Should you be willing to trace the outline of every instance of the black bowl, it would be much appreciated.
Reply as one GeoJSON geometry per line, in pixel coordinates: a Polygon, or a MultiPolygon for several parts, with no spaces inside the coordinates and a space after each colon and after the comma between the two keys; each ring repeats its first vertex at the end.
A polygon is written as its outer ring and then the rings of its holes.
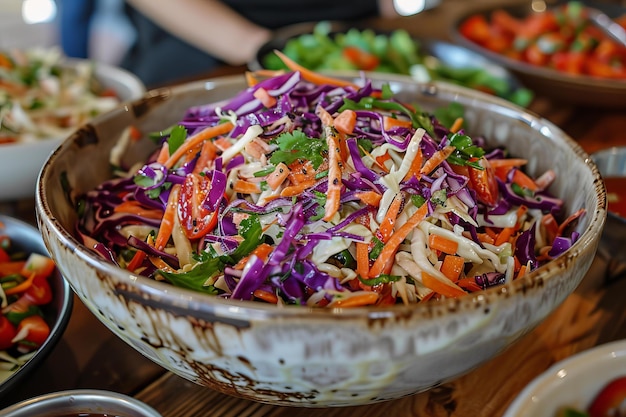
{"type": "MultiPolygon", "coordinates": [[[[51,334],[33,356],[8,378],[0,382],[0,398],[4,397],[8,392],[20,384],[24,384],[25,379],[29,373],[37,367],[52,350],[61,338],[67,326],[71,315],[73,303],[73,291],[57,269],[49,279],[54,296],[50,303],[42,307],[42,311],[51,328],[51,334]]],[[[8,216],[0,215],[0,221],[3,225],[2,232],[10,236],[14,249],[28,253],[37,253],[49,256],[40,233],[37,228],[27,223],[8,216]]]]}

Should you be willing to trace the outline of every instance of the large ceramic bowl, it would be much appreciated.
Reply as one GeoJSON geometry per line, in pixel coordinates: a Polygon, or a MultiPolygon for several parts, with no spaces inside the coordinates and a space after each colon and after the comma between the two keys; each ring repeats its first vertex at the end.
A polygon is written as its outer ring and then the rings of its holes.
{"type": "MultiPolygon", "coordinates": [[[[272,404],[311,407],[355,405],[389,400],[427,390],[472,370],[499,353],[537,325],[577,287],[593,260],[606,216],[605,190],[596,168],[584,151],[554,124],[500,99],[451,85],[420,85],[408,78],[370,74],[375,85],[387,80],[402,100],[419,102],[427,111],[457,101],[466,107],[466,117],[473,133],[487,136],[491,145],[505,144],[513,154],[528,158],[530,173],[535,176],[551,167],[558,175],[552,191],[565,199],[568,214],[584,207],[589,212],[576,227],[581,236],[572,248],[551,263],[507,285],[459,298],[408,306],[344,309],[281,308],[257,302],[226,300],[183,290],[133,274],[103,261],[88,248],[80,244],[74,234],[77,217],[77,196],[111,177],[108,155],[123,129],[132,124],[144,131],[157,131],[179,121],[189,106],[227,99],[245,88],[244,78],[239,76],[210,80],[152,92],[141,99],[97,119],[79,130],[53,153],[44,166],[38,186],[36,203],[40,228],[50,252],[82,301],[110,330],[147,357],[171,371],[191,381],[225,393],[272,404]]],[[[125,155],[126,163],[143,160],[155,147],[147,140],[125,155]]]]}
{"type": "MultiPolygon", "coordinates": [[[[34,198],[35,186],[40,169],[51,152],[66,138],[62,136],[55,136],[27,142],[21,141],[9,144],[0,144],[0,201],[11,201],[29,198],[34,198]]],[[[104,64],[96,64],[94,75],[104,88],[115,92],[120,101],[124,101],[139,98],[145,91],[145,86],[136,76],[122,69],[104,64]]],[[[85,64],[84,60],[68,60],[63,63],[70,68],[78,63],[85,64]]]]}
{"type": "MultiPolygon", "coordinates": [[[[68,283],[58,270],[48,279],[53,293],[53,298],[51,302],[41,307],[43,314],[51,329],[50,335],[37,351],[23,364],[10,372],[0,372],[0,398],[8,395],[13,389],[21,384],[28,384],[28,376],[54,348],[60,340],[66,328],[72,313],[73,299],[73,293],[68,283]]],[[[8,216],[0,215],[0,234],[8,235],[13,243],[12,252],[29,253],[36,253],[48,256],[48,252],[37,229],[32,225],[8,216]]]]}

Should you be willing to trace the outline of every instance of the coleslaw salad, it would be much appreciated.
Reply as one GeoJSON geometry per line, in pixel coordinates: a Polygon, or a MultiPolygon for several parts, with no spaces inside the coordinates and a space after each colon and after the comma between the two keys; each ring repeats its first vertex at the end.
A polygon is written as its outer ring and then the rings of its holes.
{"type": "Polygon", "coordinates": [[[181,287],[232,299],[314,307],[350,307],[415,303],[442,298],[456,298],[519,278],[567,250],[579,236],[569,228],[584,213],[583,209],[563,219],[563,201],[547,191],[556,174],[550,169],[536,179],[523,172],[526,160],[509,156],[506,149],[487,149],[485,138],[468,136],[460,107],[452,105],[433,114],[422,111],[417,104],[397,101],[387,85],[376,89],[364,75],[356,82],[308,71],[277,51],[290,70],[247,73],[249,87],[228,101],[192,107],[181,121],[157,136],[158,150],[140,167],[123,167],[119,158],[128,143],[145,135],[130,125],[110,156],[117,175],[85,195],[77,228],[84,243],[118,266],[181,287]]]}

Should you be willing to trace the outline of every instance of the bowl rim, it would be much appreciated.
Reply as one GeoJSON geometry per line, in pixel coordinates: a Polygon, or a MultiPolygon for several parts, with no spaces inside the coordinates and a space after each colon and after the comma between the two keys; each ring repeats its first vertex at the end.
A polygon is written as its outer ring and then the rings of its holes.
{"type": "MultiPolygon", "coordinates": [[[[40,227],[52,229],[57,239],[76,256],[89,265],[119,278],[124,275],[130,285],[162,299],[170,297],[182,300],[192,308],[202,309],[235,308],[239,311],[254,311],[268,317],[277,315],[292,317],[302,317],[314,315],[318,317],[361,317],[365,315],[375,319],[400,316],[404,314],[421,314],[427,316],[438,316],[446,311],[478,308],[488,302],[488,296],[499,296],[506,297],[513,293],[525,292],[534,286],[544,285],[546,274],[551,275],[555,264],[568,264],[588,248],[598,244],[600,233],[606,221],[606,190],[595,163],[577,142],[552,122],[528,110],[501,98],[467,88],[443,82],[420,83],[405,75],[344,71],[326,72],[335,76],[359,79],[363,76],[387,81],[409,83],[422,87],[427,94],[432,94],[433,89],[461,96],[479,97],[481,101],[495,104],[508,112],[515,112],[519,121],[538,130],[546,129],[558,133],[568,147],[589,169],[594,179],[594,193],[597,203],[595,207],[589,207],[586,212],[591,216],[588,226],[571,248],[553,260],[550,264],[530,272],[520,279],[463,296],[407,305],[371,306],[348,308],[318,308],[302,306],[295,308],[280,307],[255,301],[225,299],[170,285],[138,274],[131,273],[110,263],[80,243],[73,235],[63,228],[57,218],[53,215],[41,180],[37,184],[36,203],[40,227]]],[[[149,90],[142,99],[148,99],[152,96],[174,96],[187,90],[210,89],[225,85],[245,85],[245,75],[229,75],[149,90]]],[[[65,146],[69,146],[69,141],[65,141],[49,158],[42,169],[40,178],[46,178],[60,150],[65,146]]],[[[102,115],[92,121],[100,121],[102,115]]]]}
{"type": "MultiPolygon", "coordinates": [[[[525,16],[529,14],[530,6],[525,4],[511,4],[507,5],[490,6],[473,8],[456,17],[450,26],[449,31],[450,36],[456,43],[484,56],[517,74],[523,74],[559,83],[567,83],[579,87],[592,87],[610,91],[614,94],[626,93],[626,80],[620,80],[582,75],[575,75],[545,67],[533,65],[520,60],[513,59],[483,47],[462,35],[459,30],[460,24],[473,15],[478,14],[485,15],[497,9],[502,9],[516,13],[520,13],[525,16]]],[[[586,0],[582,3],[598,8],[605,9],[607,5],[586,0]]]]}
{"type": "MultiPolygon", "coordinates": [[[[57,273],[63,290],[61,295],[62,297],[60,301],[61,308],[58,313],[58,317],[50,329],[51,333],[44,343],[30,359],[26,362],[15,372],[6,379],[0,382],[0,396],[6,391],[10,390],[26,376],[32,368],[45,359],[52,349],[60,340],[70,321],[73,307],[73,298],[74,294],[67,280],[65,279],[57,268],[57,273]],[[21,372],[27,365],[26,372],[21,372]]],[[[17,237],[11,236],[16,242],[20,241],[20,245],[25,246],[22,242],[29,240],[37,234],[40,236],[40,241],[37,241],[35,245],[37,248],[36,252],[48,256],[50,256],[41,237],[40,231],[34,226],[22,220],[6,215],[0,214],[0,222],[12,228],[18,228],[27,232],[17,237]]]]}
{"type": "MultiPolygon", "coordinates": [[[[18,417],[34,416],[42,411],[47,414],[51,412],[59,411],[63,412],[65,408],[73,408],[78,407],[88,401],[90,405],[97,404],[101,404],[99,408],[103,408],[102,403],[107,404],[115,403],[137,416],[149,416],[153,417],[162,416],[154,408],[143,402],[135,398],[128,395],[112,391],[102,389],[98,389],[78,388],[80,389],[71,389],[38,395],[38,396],[21,401],[6,408],[0,411],[3,416],[10,417],[14,415],[18,417]],[[40,410],[40,407],[55,407],[47,410],[40,410]],[[73,404],[68,404],[73,399],[79,399],[73,404]],[[57,410],[60,406],[62,410],[57,410]]],[[[114,410],[115,415],[122,414],[119,410],[114,410]]]]}

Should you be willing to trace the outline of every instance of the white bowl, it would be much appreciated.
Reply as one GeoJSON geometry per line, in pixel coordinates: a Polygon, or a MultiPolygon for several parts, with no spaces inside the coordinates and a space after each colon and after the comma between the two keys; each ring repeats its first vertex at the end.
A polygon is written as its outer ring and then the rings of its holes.
{"type": "MultiPolygon", "coordinates": [[[[11,201],[34,197],[36,181],[40,170],[50,153],[59,146],[66,137],[54,137],[36,142],[18,142],[14,144],[6,144],[0,145],[0,201],[11,201]]],[[[95,70],[96,77],[102,84],[104,88],[114,90],[121,101],[125,101],[139,98],[145,91],[145,86],[136,76],[120,68],[97,63],[95,70]]],[[[69,65],[80,60],[68,60],[69,65]]]]}
{"type": "Polygon", "coordinates": [[[579,353],[556,363],[526,386],[511,404],[505,413],[503,417],[520,417],[524,416],[541,417],[556,417],[558,410],[565,406],[581,410],[585,410],[602,388],[614,378],[626,375],[626,340],[620,340],[615,342],[607,343],[579,353]]]}

